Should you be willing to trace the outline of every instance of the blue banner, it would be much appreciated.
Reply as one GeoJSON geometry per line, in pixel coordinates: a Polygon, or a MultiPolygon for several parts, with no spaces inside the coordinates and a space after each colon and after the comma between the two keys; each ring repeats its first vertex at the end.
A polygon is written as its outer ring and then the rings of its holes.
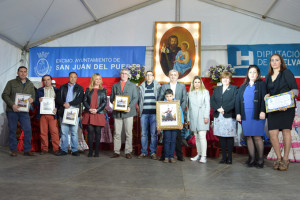
{"type": "Polygon", "coordinates": [[[277,53],[281,55],[285,61],[287,68],[291,70],[295,76],[300,76],[300,44],[261,44],[257,45],[228,45],[227,48],[228,60],[228,64],[230,64],[234,67],[236,72],[235,76],[246,76],[247,70],[250,64],[256,64],[260,68],[262,76],[264,76],[268,73],[269,65],[269,61],[272,54],[277,53]]]}
{"type": "Polygon", "coordinates": [[[129,47],[119,46],[117,47],[39,47],[31,48],[29,54],[29,77],[40,77],[46,74],[49,74],[53,77],[68,77],[70,72],[76,72],[79,77],[91,77],[95,73],[100,73],[102,77],[119,77],[121,69],[125,68],[129,65],[136,64],[141,66],[145,65],[145,55],[146,47],[129,47]]]}

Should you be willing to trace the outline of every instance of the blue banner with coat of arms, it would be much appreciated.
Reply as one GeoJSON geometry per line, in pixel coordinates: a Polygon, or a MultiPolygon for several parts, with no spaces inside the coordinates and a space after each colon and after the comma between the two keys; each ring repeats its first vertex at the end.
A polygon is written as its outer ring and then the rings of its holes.
{"type": "Polygon", "coordinates": [[[236,72],[234,76],[246,76],[247,70],[250,65],[255,64],[260,68],[262,76],[264,76],[268,73],[269,65],[269,61],[272,54],[277,53],[281,55],[285,61],[287,68],[290,69],[295,76],[300,76],[300,44],[259,44],[257,45],[227,45],[228,63],[234,67],[236,72]]]}
{"type": "Polygon", "coordinates": [[[35,47],[30,49],[29,56],[29,77],[40,77],[46,74],[48,74],[54,77],[68,77],[70,72],[76,72],[79,77],[91,77],[95,73],[100,73],[102,77],[119,77],[121,69],[122,69],[134,64],[144,66],[145,64],[145,57],[146,47],[142,46],[132,46],[128,47],[124,46],[118,46],[114,47],[35,47]]]}

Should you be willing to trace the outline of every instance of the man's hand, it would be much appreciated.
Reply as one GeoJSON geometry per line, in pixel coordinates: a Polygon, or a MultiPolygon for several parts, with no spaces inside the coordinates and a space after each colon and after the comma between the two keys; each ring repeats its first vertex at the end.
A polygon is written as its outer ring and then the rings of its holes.
{"type": "Polygon", "coordinates": [[[183,128],[183,124],[181,122],[180,127],[179,129],[182,130],[183,128]]]}
{"type": "Polygon", "coordinates": [[[54,108],[53,113],[55,116],[57,112],[57,108],[54,108]]]}
{"type": "Polygon", "coordinates": [[[123,112],[128,112],[126,113],[130,112],[130,107],[128,107],[126,111],[123,112]]]}
{"type": "Polygon", "coordinates": [[[28,100],[30,104],[33,103],[33,99],[30,97],[28,100]]]}
{"type": "Polygon", "coordinates": [[[15,104],[12,106],[13,111],[15,112],[19,112],[18,108],[20,107],[15,104]]]}
{"type": "Polygon", "coordinates": [[[64,108],[70,108],[70,104],[69,103],[65,103],[63,104],[64,108]]]}
{"type": "Polygon", "coordinates": [[[39,102],[42,102],[42,99],[44,98],[40,97],[39,100],[39,102]]]}

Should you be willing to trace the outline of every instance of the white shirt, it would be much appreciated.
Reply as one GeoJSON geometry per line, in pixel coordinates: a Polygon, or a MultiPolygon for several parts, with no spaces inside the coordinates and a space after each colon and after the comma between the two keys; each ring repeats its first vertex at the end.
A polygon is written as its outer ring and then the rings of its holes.
{"type": "Polygon", "coordinates": [[[170,86],[173,92],[174,98],[175,96],[176,89],[177,81],[175,84],[171,84],[170,82],[170,86]]]}

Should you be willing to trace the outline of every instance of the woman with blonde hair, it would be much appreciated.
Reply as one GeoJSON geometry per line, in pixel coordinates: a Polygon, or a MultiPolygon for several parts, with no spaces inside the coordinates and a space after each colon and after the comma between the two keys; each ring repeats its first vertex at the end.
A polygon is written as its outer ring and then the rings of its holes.
{"type": "Polygon", "coordinates": [[[98,73],[94,73],[91,78],[91,81],[89,86],[86,90],[84,98],[83,103],[85,107],[83,115],[82,125],[83,124],[88,126],[88,138],[89,152],[88,157],[92,157],[93,155],[93,147],[94,137],[95,139],[95,152],[94,157],[99,157],[99,148],[101,132],[101,128],[105,125],[105,120],[104,109],[106,105],[107,100],[106,91],[102,86],[103,81],[101,75],[98,73]]]}
{"type": "Polygon", "coordinates": [[[195,157],[191,158],[192,161],[198,161],[201,163],[206,163],[207,142],[206,137],[207,130],[209,130],[209,126],[210,104],[210,98],[208,90],[205,87],[200,77],[199,76],[195,76],[191,85],[188,95],[188,99],[187,120],[190,126],[190,130],[194,132],[196,142],[197,154],[195,157]]]}

